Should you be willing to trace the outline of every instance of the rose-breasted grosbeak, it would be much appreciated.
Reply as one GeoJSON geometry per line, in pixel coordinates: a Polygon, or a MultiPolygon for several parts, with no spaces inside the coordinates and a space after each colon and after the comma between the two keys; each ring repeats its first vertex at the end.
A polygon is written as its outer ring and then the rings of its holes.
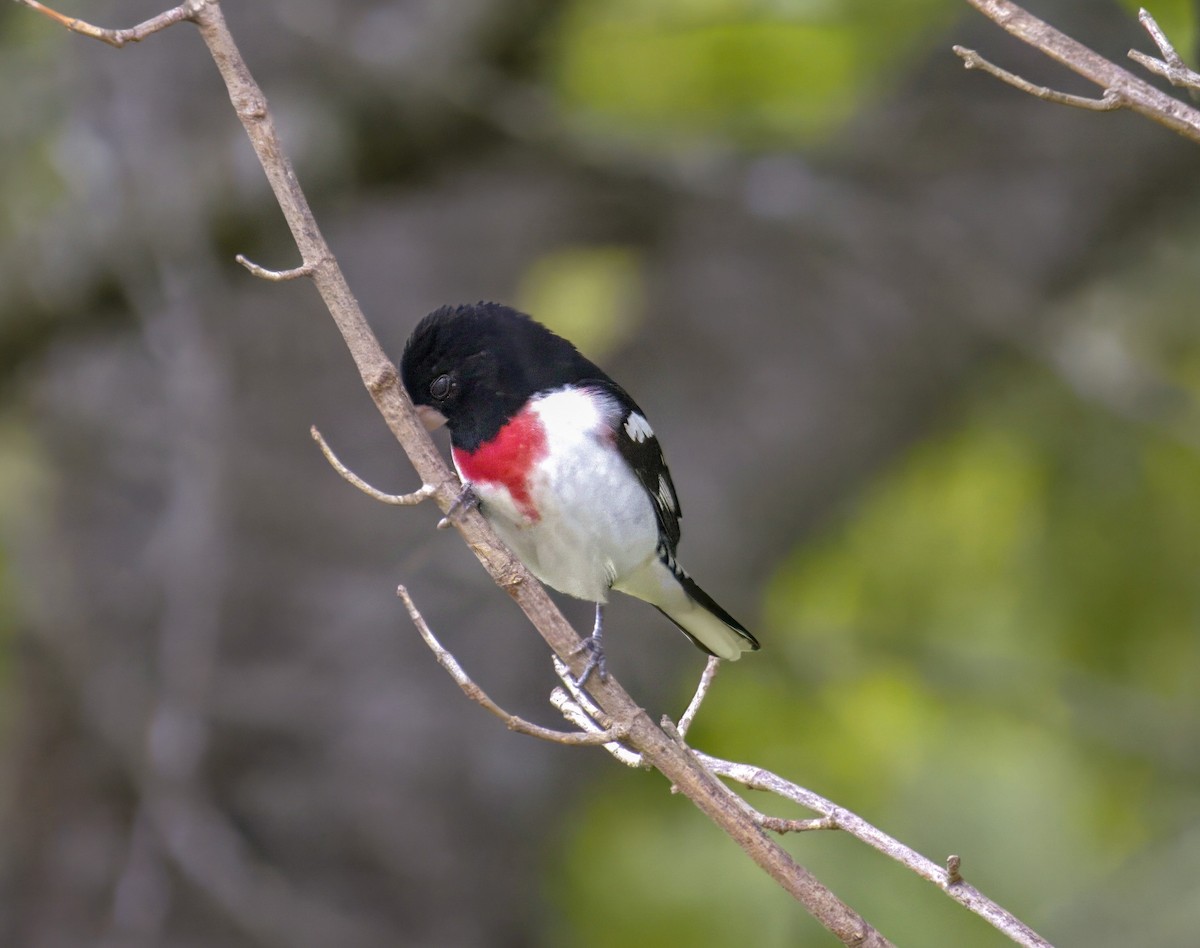
{"type": "Polygon", "coordinates": [[[401,365],[402,381],[428,428],[446,423],[451,433],[452,458],[467,491],[496,531],[535,576],[557,590],[596,603],[595,627],[586,644],[591,654],[583,679],[594,669],[605,675],[601,641],[603,608],[611,588],[654,604],[703,651],[731,661],[760,646],[756,639],[693,581],[674,558],[680,535],[680,507],[659,442],[634,399],[572,345],[526,315],[494,302],[437,309],[419,323],[406,344],[401,365]]]}

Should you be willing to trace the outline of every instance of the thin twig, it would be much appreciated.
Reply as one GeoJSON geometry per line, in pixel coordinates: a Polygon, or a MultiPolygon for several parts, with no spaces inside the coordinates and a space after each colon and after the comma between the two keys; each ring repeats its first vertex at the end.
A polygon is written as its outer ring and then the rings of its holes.
{"type": "Polygon", "coordinates": [[[987,63],[979,57],[973,61],[964,60],[969,68],[980,68],[1040,98],[1098,111],[1110,111],[1116,108],[1127,108],[1200,144],[1200,111],[1173,97],[1034,16],[1011,0],[966,0],[969,4],[1009,33],[1080,75],[1104,90],[1103,98],[1069,97],[1062,93],[1038,94],[1043,89],[987,63]],[[1114,100],[1118,101],[1116,106],[1108,104],[1114,100]]]}
{"type": "Polygon", "coordinates": [[[832,817],[826,816],[808,819],[789,819],[759,814],[759,824],[766,830],[780,834],[821,830],[832,830],[840,828],[832,817]]]}
{"type": "Polygon", "coordinates": [[[1150,35],[1161,52],[1163,59],[1159,60],[1137,50],[1130,50],[1128,56],[1149,71],[1166,79],[1176,86],[1186,88],[1193,92],[1200,91],[1200,74],[1188,67],[1150,13],[1144,8],[1139,11],[1139,20],[1150,35]]]}
{"type": "Polygon", "coordinates": [[[306,263],[294,268],[283,270],[272,270],[261,266],[239,253],[235,257],[235,261],[241,265],[254,276],[272,282],[284,282],[303,277],[312,276],[316,268],[314,264],[306,263]]]}
{"type": "Polygon", "coordinates": [[[67,16],[52,9],[35,0],[16,0],[74,32],[101,41],[119,49],[128,43],[138,42],[155,33],[182,21],[194,21],[201,9],[214,0],[190,0],[128,29],[110,29],[98,27],[80,19],[67,16]]]}
{"type": "MultiPolygon", "coordinates": [[[[569,721],[581,729],[591,731],[600,731],[611,725],[611,720],[607,714],[581,686],[567,665],[556,655],[551,655],[553,667],[563,686],[553,690],[550,697],[551,704],[569,721]]],[[[621,743],[613,742],[604,746],[620,763],[635,768],[645,768],[649,766],[641,754],[621,743]]]]}
{"type": "Polygon", "coordinates": [[[375,500],[389,505],[408,506],[416,505],[437,494],[437,487],[427,484],[423,485],[415,491],[405,494],[392,494],[381,491],[369,484],[352,471],[337,457],[316,427],[312,426],[309,433],[317,443],[326,459],[336,472],[352,485],[375,500]]]}
{"type": "Polygon", "coordinates": [[[676,728],[680,738],[684,739],[719,669],[720,659],[715,656],[709,656],[708,660],[699,682],[694,696],[677,723],[676,728]]]}
{"type": "Polygon", "coordinates": [[[1086,97],[1058,91],[1031,82],[988,61],[975,50],[956,45],[951,48],[964,62],[965,69],[979,69],[992,75],[1010,85],[1039,99],[1072,107],[1095,111],[1112,111],[1126,106],[1118,91],[1111,89],[1106,90],[1101,98],[1086,97]]]}
{"type": "Polygon", "coordinates": [[[558,655],[551,655],[552,661],[555,672],[574,702],[594,721],[602,727],[608,727],[611,723],[611,718],[581,686],[569,667],[558,655]]]}
{"type": "MultiPolygon", "coordinates": [[[[606,733],[562,687],[556,687],[551,691],[550,704],[563,715],[563,717],[582,731],[592,734],[601,734],[606,733]]],[[[632,768],[644,768],[648,766],[645,762],[643,756],[619,741],[610,741],[603,744],[604,749],[610,753],[617,761],[632,768]]]]}
{"type": "Polygon", "coordinates": [[[551,729],[535,724],[506,711],[493,701],[467,674],[452,654],[440,642],[433,633],[405,587],[401,585],[397,589],[397,594],[403,602],[413,623],[438,662],[450,675],[466,696],[503,721],[510,730],[555,743],[574,745],[599,745],[621,740],[627,736],[627,728],[619,724],[604,730],[565,732],[551,729]]]}
{"type": "MultiPolygon", "coordinates": [[[[1016,943],[1027,948],[1054,948],[1049,942],[1010,912],[964,881],[960,875],[961,859],[953,856],[945,869],[879,829],[862,818],[810,790],[799,786],[763,768],[724,760],[693,750],[694,756],[712,773],[740,783],[749,788],[768,792],[792,801],[820,815],[820,821],[830,825],[810,828],[834,828],[842,830],[903,865],[919,876],[934,884],[953,899],[977,914],[1016,943]]],[[[772,819],[754,810],[756,820],[767,829],[772,819]]]]}

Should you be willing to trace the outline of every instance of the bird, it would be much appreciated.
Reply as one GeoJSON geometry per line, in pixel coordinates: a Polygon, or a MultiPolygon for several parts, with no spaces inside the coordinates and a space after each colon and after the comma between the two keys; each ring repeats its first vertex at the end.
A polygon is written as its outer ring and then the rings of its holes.
{"type": "Polygon", "coordinates": [[[758,640],[693,580],[676,560],[682,510],[659,441],[642,410],[630,395],[570,342],[527,315],[496,301],[438,307],[415,326],[404,347],[400,369],[401,381],[427,430],[446,425],[450,434],[451,456],[464,488],[448,515],[467,505],[475,505],[504,542],[539,580],[560,592],[595,603],[594,628],[581,647],[590,654],[578,681],[583,684],[594,671],[608,679],[602,639],[604,608],[612,589],[654,605],[702,651],[729,661],[760,647],[758,640]]]}

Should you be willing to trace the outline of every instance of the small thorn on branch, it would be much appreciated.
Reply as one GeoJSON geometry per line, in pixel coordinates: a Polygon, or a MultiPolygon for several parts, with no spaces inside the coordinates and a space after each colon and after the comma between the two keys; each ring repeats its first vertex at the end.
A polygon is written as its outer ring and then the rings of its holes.
{"type": "Polygon", "coordinates": [[[128,43],[137,42],[178,22],[194,20],[201,8],[207,4],[209,0],[190,0],[130,28],[124,29],[111,29],[99,27],[77,18],[67,16],[35,0],[16,0],[29,8],[46,16],[73,32],[99,40],[116,48],[121,48],[128,43]]]}
{"type": "Polygon", "coordinates": [[[950,855],[947,859],[947,885],[955,885],[960,883],[964,880],[961,875],[961,858],[957,855],[950,855]]]}
{"type": "Polygon", "coordinates": [[[382,492],[366,482],[344,465],[331,449],[317,428],[313,426],[310,430],[311,435],[317,443],[328,462],[340,476],[359,490],[381,503],[400,506],[410,506],[420,503],[436,494],[437,487],[425,483],[415,491],[407,494],[393,494],[382,492]]]}
{"type": "Polygon", "coordinates": [[[306,263],[298,267],[286,270],[273,270],[265,268],[255,263],[240,253],[236,255],[235,260],[253,275],[262,279],[273,282],[284,282],[302,277],[311,276],[316,268],[316,264],[306,263]]]}
{"type": "Polygon", "coordinates": [[[975,50],[956,45],[952,49],[963,60],[965,69],[979,69],[1024,92],[1042,100],[1092,111],[1111,111],[1123,108],[1126,104],[1122,95],[1115,89],[1107,89],[1100,99],[1065,93],[1035,84],[988,61],[975,50]]]}

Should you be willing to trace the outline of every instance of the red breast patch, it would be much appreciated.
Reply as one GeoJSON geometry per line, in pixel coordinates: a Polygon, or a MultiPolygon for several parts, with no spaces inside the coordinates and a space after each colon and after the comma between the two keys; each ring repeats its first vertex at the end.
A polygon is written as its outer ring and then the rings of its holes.
{"type": "Polygon", "coordinates": [[[462,476],[471,482],[501,485],[507,488],[514,502],[530,520],[537,521],[540,516],[530,497],[529,476],[533,467],[546,454],[546,436],[540,420],[533,411],[525,410],[513,417],[492,440],[481,445],[473,453],[452,449],[453,458],[462,476]]]}

